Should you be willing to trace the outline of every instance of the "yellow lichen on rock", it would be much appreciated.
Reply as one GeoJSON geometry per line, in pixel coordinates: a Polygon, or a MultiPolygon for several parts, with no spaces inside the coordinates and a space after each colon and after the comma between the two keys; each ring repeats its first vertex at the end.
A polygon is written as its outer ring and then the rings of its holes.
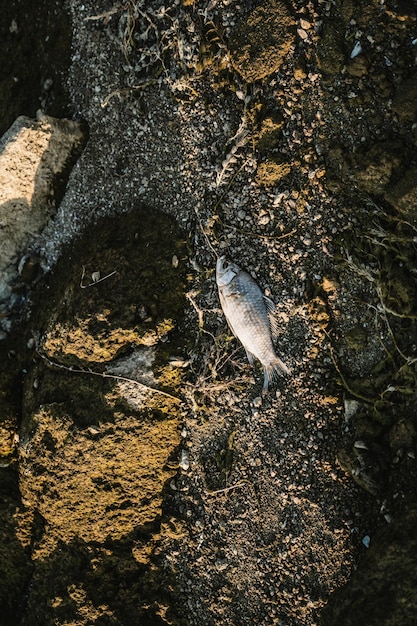
{"type": "Polygon", "coordinates": [[[294,41],[294,30],[295,22],[284,3],[273,0],[268,0],[261,5],[255,8],[238,24],[231,37],[229,44],[232,65],[245,81],[250,82],[264,78],[280,68],[294,41]]]}
{"type": "Polygon", "coordinates": [[[272,186],[276,184],[283,178],[289,174],[291,170],[291,164],[286,162],[281,163],[269,160],[261,163],[257,167],[256,179],[259,184],[266,186],[272,186]]]}
{"type": "Polygon", "coordinates": [[[112,423],[102,423],[99,427],[75,428],[71,417],[61,406],[52,405],[41,408],[30,421],[31,432],[27,444],[21,445],[20,488],[26,506],[39,512],[48,524],[48,534],[58,540],[67,542],[76,537],[84,540],[101,542],[107,539],[119,539],[145,524],[152,522],[161,514],[162,490],[164,483],[173,473],[167,466],[168,456],[178,443],[178,416],[172,406],[169,418],[163,420],[147,418],[139,415],[117,413],[112,423]]]}

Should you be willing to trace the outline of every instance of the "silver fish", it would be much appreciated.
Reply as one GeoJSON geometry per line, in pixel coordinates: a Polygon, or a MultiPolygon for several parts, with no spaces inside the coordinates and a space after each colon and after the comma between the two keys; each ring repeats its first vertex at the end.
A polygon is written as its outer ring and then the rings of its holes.
{"type": "Polygon", "coordinates": [[[271,337],[276,335],[277,328],[274,303],[264,295],[255,280],[235,263],[227,261],[225,255],[217,259],[216,270],[216,279],[221,305],[228,324],[234,335],[240,340],[244,347],[251,366],[255,357],[260,361],[264,369],[264,380],[263,391],[267,393],[269,384],[273,381],[276,375],[289,374],[289,370],[276,354],[271,337]]]}

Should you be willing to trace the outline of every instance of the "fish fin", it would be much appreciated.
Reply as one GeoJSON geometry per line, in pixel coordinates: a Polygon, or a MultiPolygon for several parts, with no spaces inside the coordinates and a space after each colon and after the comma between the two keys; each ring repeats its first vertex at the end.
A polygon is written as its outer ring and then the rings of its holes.
{"type": "Polygon", "coordinates": [[[276,315],[277,312],[275,303],[269,298],[263,294],[263,299],[266,306],[269,323],[271,333],[273,338],[277,337],[279,332],[278,323],[276,315]]]}
{"type": "Polygon", "coordinates": [[[254,362],[254,355],[245,348],[246,354],[250,365],[252,366],[254,362]]]}
{"type": "Polygon", "coordinates": [[[268,297],[264,295],[263,294],[263,299],[267,309],[268,313],[270,313],[275,314],[276,310],[276,306],[274,302],[268,297]]]}
{"type": "Polygon", "coordinates": [[[270,365],[264,367],[264,378],[263,393],[268,393],[269,384],[275,380],[277,376],[288,375],[291,373],[289,369],[278,356],[270,365]]]}
{"type": "Polygon", "coordinates": [[[291,373],[290,369],[286,366],[284,362],[278,357],[276,357],[275,361],[274,361],[272,366],[275,373],[280,376],[285,375],[290,375],[291,373]]]}

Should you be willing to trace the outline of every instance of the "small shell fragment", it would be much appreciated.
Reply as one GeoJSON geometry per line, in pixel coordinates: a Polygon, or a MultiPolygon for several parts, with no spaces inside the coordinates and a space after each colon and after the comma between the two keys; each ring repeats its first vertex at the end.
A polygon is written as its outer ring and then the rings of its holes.
{"type": "Polygon", "coordinates": [[[344,410],[345,408],[344,416],[347,423],[356,413],[359,407],[359,402],[355,400],[351,399],[345,399],[344,402],[344,410]]]}
{"type": "Polygon", "coordinates": [[[358,440],[354,442],[354,448],[359,449],[367,450],[369,449],[367,445],[364,441],[358,440]]]}
{"type": "Polygon", "coordinates": [[[178,256],[174,255],[172,257],[172,266],[175,268],[177,268],[179,264],[178,256]]]}
{"type": "Polygon", "coordinates": [[[100,271],[96,271],[91,274],[92,282],[95,283],[99,281],[101,276],[100,271]]]}
{"type": "Polygon", "coordinates": [[[359,55],[362,51],[362,47],[360,42],[356,42],[356,43],[350,55],[351,60],[352,59],[359,55]]]}
{"type": "Polygon", "coordinates": [[[34,338],[32,336],[27,342],[27,349],[31,350],[36,346],[36,342],[34,338]]]}
{"type": "Polygon", "coordinates": [[[179,464],[179,467],[185,471],[189,470],[190,464],[188,452],[186,449],[182,449],[181,452],[179,464]]]}
{"type": "Polygon", "coordinates": [[[256,408],[258,408],[262,406],[262,398],[260,396],[253,398],[253,406],[256,408]]]}
{"type": "Polygon", "coordinates": [[[179,358],[173,357],[169,358],[169,363],[172,367],[177,368],[186,368],[191,364],[191,360],[187,360],[179,358]]]}
{"type": "Polygon", "coordinates": [[[93,435],[99,434],[101,432],[100,427],[92,425],[87,428],[88,432],[93,435]]]}

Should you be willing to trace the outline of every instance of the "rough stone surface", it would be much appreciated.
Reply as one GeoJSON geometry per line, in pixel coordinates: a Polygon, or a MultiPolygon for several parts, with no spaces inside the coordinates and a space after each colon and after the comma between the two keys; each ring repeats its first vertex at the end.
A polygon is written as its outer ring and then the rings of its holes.
{"type": "Polygon", "coordinates": [[[367,193],[377,195],[382,195],[388,186],[394,174],[398,172],[404,158],[405,146],[398,142],[386,142],[374,145],[364,155],[355,155],[355,162],[353,171],[353,175],[357,184],[358,188],[367,193]]]}
{"type": "Polygon", "coordinates": [[[284,3],[274,0],[269,0],[254,9],[241,21],[232,34],[229,42],[231,58],[233,65],[245,81],[252,82],[263,78],[279,70],[295,39],[294,32],[295,22],[284,3]]]}
{"type": "MultiPolygon", "coordinates": [[[[28,250],[39,258],[45,274],[39,282],[28,263],[20,295],[27,304],[0,345],[0,520],[5,539],[0,546],[0,626],[68,625],[161,626],[319,625],[326,614],[340,616],[341,607],[354,606],[357,626],[369,626],[368,615],[401,626],[410,626],[410,609],[417,606],[413,567],[417,469],[416,458],[417,259],[415,225],[378,197],[378,173],[395,185],[417,161],[409,120],[392,110],[392,97],[415,70],[416,4],[406,1],[287,2],[282,12],[295,23],[286,33],[288,50],[279,68],[270,74],[272,53],[264,56],[264,77],[247,83],[231,61],[233,36],[258,10],[282,6],[271,2],[150,0],[98,6],[93,0],[70,0],[72,49],[71,66],[63,75],[70,94],[69,111],[89,124],[89,142],[74,167],[60,207],[28,250]],[[252,274],[277,307],[277,349],[293,374],[276,382],[268,396],[262,396],[262,371],[252,368],[222,317],[214,275],[215,253],[224,252],[252,274]],[[388,161],[386,146],[403,145],[400,165],[388,161]],[[371,192],[360,189],[355,178],[363,168],[371,192]],[[394,525],[383,550],[378,550],[380,532],[394,525]],[[390,568],[409,581],[374,576],[390,568]],[[365,566],[360,591],[353,576],[365,566]],[[267,165],[287,164],[285,176],[267,165]],[[376,560],[370,573],[364,555],[376,560]],[[408,561],[402,550],[410,536],[408,561]]],[[[256,72],[269,40],[260,32],[256,72]]],[[[264,13],[268,30],[279,12],[264,13]]]]}
{"type": "Polygon", "coordinates": [[[19,257],[34,237],[39,234],[56,208],[56,198],[65,183],[68,170],[81,150],[84,140],[84,136],[79,124],[70,120],[60,120],[45,116],[36,121],[22,116],[17,119],[0,141],[0,270],[1,275],[0,288],[0,302],[8,299],[10,295],[10,282],[17,274],[19,257]]]}

